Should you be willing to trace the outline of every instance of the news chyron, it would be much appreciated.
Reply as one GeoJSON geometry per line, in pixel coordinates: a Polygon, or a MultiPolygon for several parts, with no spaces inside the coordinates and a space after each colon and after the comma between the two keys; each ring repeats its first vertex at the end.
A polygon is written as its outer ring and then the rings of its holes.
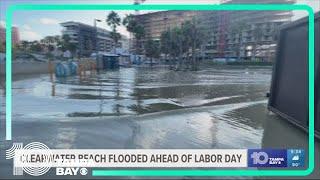
{"type": "Polygon", "coordinates": [[[51,149],[45,144],[38,142],[33,142],[23,146],[23,143],[14,143],[12,147],[6,151],[6,158],[13,160],[13,175],[18,176],[26,175],[35,176],[42,176],[47,173],[59,176],[87,176],[92,175],[95,170],[103,168],[151,168],[175,168],[179,167],[186,168],[230,168],[234,169],[255,168],[303,168],[305,164],[304,149],[195,149],[118,149],[51,149]]]}

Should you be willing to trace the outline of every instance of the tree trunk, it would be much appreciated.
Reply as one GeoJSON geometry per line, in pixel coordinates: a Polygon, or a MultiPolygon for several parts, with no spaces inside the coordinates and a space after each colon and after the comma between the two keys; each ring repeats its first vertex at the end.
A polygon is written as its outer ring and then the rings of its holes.
{"type": "Polygon", "coordinates": [[[252,61],[254,61],[256,56],[256,43],[253,47],[252,54],[252,61]]]}
{"type": "Polygon", "coordinates": [[[183,45],[180,45],[179,53],[179,57],[178,61],[179,61],[177,70],[180,70],[182,67],[183,60],[182,57],[183,59],[182,54],[182,47],[181,46],[183,45]]]}
{"type": "Polygon", "coordinates": [[[170,63],[169,61],[170,65],[170,69],[173,69],[174,65],[174,58],[170,56],[170,61],[169,59],[170,63]]]}
{"type": "MultiPolygon", "coordinates": [[[[165,63],[167,63],[168,54],[165,53],[165,63]]],[[[171,64],[169,60],[169,69],[171,69],[171,64]]]]}
{"type": "Polygon", "coordinates": [[[179,53],[178,60],[178,65],[177,70],[180,70],[182,65],[182,57],[181,53],[179,53]]]}
{"type": "Polygon", "coordinates": [[[195,46],[193,43],[192,52],[192,70],[196,70],[196,65],[195,52],[195,46]]]}
{"type": "Polygon", "coordinates": [[[242,40],[242,36],[240,32],[239,37],[239,41],[238,54],[238,58],[237,58],[239,62],[241,59],[241,54],[242,40]]]}

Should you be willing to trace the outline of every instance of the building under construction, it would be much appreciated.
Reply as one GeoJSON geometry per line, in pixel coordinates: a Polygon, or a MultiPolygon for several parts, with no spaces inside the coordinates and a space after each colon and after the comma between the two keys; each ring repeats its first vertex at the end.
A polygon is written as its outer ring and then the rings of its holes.
{"type": "MultiPolygon", "coordinates": [[[[214,58],[221,57],[226,58],[249,59],[272,60],[275,48],[277,31],[279,27],[283,24],[290,22],[293,15],[291,11],[159,11],[150,13],[136,15],[137,20],[143,25],[145,29],[146,39],[150,39],[159,40],[162,32],[172,27],[180,26],[183,22],[195,18],[199,24],[199,27],[206,33],[206,42],[201,49],[201,56],[208,58],[214,58]]],[[[263,3],[268,4],[283,3],[293,4],[297,0],[260,0],[259,4],[263,3]]],[[[258,2],[255,0],[226,0],[221,3],[228,4],[243,4],[247,3],[252,4],[258,2]]]]}

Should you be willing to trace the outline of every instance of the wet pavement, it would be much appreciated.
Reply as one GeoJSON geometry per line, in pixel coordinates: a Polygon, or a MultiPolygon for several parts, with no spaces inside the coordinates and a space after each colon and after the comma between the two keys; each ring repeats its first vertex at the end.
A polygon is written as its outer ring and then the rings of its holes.
{"type": "MultiPolygon", "coordinates": [[[[161,68],[123,68],[118,71],[111,71],[96,73],[88,73],[83,77],[71,77],[52,80],[49,75],[35,75],[28,77],[14,77],[13,88],[13,130],[13,142],[22,142],[27,143],[35,141],[43,142],[50,148],[172,148],[204,149],[217,148],[302,148],[307,150],[307,135],[282,119],[267,110],[267,99],[265,95],[269,90],[272,68],[268,67],[245,67],[215,66],[195,72],[181,71],[177,72],[161,68]]],[[[0,174],[10,177],[12,165],[7,161],[5,164],[1,163],[0,174]]],[[[2,100],[1,114],[1,137],[4,137],[4,105],[2,100]]],[[[10,143],[1,138],[1,160],[3,157],[3,151],[10,143]]],[[[319,143],[315,152],[319,152],[319,143]]],[[[313,176],[318,177],[319,171],[313,176]]],[[[3,89],[0,94],[4,96],[3,89]]]]}
{"type": "Polygon", "coordinates": [[[40,76],[39,78],[33,78],[17,81],[13,85],[13,118],[44,118],[82,117],[120,116],[125,115],[137,115],[178,109],[182,109],[220,104],[227,104],[239,102],[250,102],[263,100],[266,92],[268,91],[270,78],[270,69],[234,69],[230,70],[226,69],[209,69],[196,72],[177,72],[164,69],[159,69],[141,68],[137,69],[131,68],[124,68],[119,71],[103,72],[99,74],[89,74],[85,77],[72,77],[56,79],[52,83],[47,75],[40,76]]]}

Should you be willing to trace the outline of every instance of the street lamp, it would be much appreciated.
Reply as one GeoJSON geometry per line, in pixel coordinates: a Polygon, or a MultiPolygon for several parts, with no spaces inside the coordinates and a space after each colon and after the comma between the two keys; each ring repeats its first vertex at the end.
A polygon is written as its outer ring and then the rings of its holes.
{"type": "MultiPolygon", "coordinates": [[[[99,19],[94,19],[95,36],[96,40],[96,61],[97,65],[96,68],[97,68],[97,72],[99,72],[99,71],[98,68],[99,70],[98,63],[98,31],[97,27],[96,22],[101,22],[101,20],[99,19]]],[[[101,116],[103,109],[103,99],[101,98],[102,94],[102,81],[100,79],[100,75],[98,75],[98,81],[100,85],[99,93],[101,100],[99,107],[99,113],[101,116]]]]}
{"type": "Polygon", "coordinates": [[[96,56],[98,56],[98,33],[97,24],[95,23],[100,22],[102,21],[99,19],[94,19],[94,23],[95,33],[96,47],[96,56]]]}

